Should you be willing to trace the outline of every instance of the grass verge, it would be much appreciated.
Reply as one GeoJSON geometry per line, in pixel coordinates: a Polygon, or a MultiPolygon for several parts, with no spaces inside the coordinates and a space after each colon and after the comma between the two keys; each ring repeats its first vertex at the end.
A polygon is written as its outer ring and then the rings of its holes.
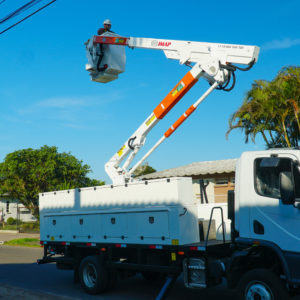
{"type": "Polygon", "coordinates": [[[1,226],[0,230],[17,230],[17,228],[18,230],[17,225],[9,225],[5,224],[7,225],[1,226]]]}
{"type": "Polygon", "coordinates": [[[39,239],[31,238],[22,238],[20,239],[16,239],[8,241],[7,240],[4,244],[6,245],[13,246],[17,246],[34,247],[40,247],[40,243],[39,239]]]}

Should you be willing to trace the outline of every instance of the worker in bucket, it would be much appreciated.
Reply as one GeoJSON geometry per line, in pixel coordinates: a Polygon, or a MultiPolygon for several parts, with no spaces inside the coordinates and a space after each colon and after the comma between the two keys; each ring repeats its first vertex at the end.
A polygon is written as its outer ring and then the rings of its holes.
{"type": "MultiPolygon", "coordinates": [[[[105,68],[103,67],[101,68],[99,67],[104,55],[102,44],[98,45],[98,51],[97,57],[98,55],[98,60],[95,64],[92,58],[93,44],[91,40],[89,40],[85,43],[87,52],[88,64],[86,64],[86,70],[90,72],[94,72],[96,71],[100,72],[105,70],[105,68]],[[96,68],[95,66],[96,64],[96,68]]],[[[110,30],[111,26],[111,22],[109,19],[105,19],[103,23],[103,28],[99,28],[97,32],[98,35],[102,35],[103,34],[106,32],[114,32],[110,30]]]]}
{"type": "Polygon", "coordinates": [[[109,19],[105,19],[107,20],[104,20],[103,24],[103,28],[99,28],[97,32],[98,35],[101,35],[106,32],[114,32],[110,30],[111,28],[111,21],[109,19]]]}

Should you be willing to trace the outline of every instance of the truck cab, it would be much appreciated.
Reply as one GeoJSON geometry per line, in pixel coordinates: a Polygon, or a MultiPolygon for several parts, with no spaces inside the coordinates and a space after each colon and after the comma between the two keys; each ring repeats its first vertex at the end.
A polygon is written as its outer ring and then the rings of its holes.
{"type": "Polygon", "coordinates": [[[268,241],[274,243],[284,251],[300,252],[300,206],[298,206],[300,200],[299,196],[300,192],[299,170],[300,150],[287,150],[274,150],[255,152],[247,152],[243,153],[238,163],[236,173],[236,203],[235,212],[236,216],[235,225],[236,229],[239,233],[240,238],[247,238],[268,241]],[[288,179],[290,188],[290,195],[281,195],[288,179]]]}
{"type": "MultiPolygon", "coordinates": [[[[250,272],[250,277],[245,279],[245,286],[260,272],[253,274],[253,269],[266,270],[275,274],[291,289],[299,287],[300,281],[300,187],[300,174],[299,169],[300,149],[288,149],[271,149],[266,151],[244,152],[237,164],[236,171],[236,183],[234,201],[229,201],[229,209],[234,216],[232,220],[232,235],[234,243],[238,250],[232,257],[230,271],[237,267],[238,271],[231,278],[235,277],[233,285],[239,280],[241,275],[249,272],[245,276],[250,272]]],[[[265,293],[264,287],[260,286],[260,296],[265,293]]],[[[253,286],[252,292],[257,288],[253,286]]],[[[246,287],[241,287],[245,291],[246,287]]]]}

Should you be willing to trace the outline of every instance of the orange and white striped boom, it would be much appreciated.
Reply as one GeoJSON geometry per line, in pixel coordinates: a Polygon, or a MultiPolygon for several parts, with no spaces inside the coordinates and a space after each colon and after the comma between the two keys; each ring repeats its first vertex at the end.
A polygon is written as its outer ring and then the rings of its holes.
{"type": "Polygon", "coordinates": [[[259,48],[255,46],[236,45],[209,43],[141,38],[135,38],[99,36],[94,36],[93,40],[94,44],[110,44],[114,45],[127,46],[131,48],[142,48],[163,50],[167,58],[179,60],[180,64],[185,64],[193,67],[186,74],[154,109],[153,111],[140,126],[111,158],[105,165],[105,169],[114,184],[123,184],[130,180],[134,180],[131,175],[141,163],[167,138],[193,113],[198,106],[211,92],[217,88],[225,90],[231,90],[226,88],[231,78],[235,79],[234,72],[238,67],[233,64],[239,64],[248,65],[249,67],[243,70],[248,70],[258,60],[259,48]],[[169,128],[158,142],[145,154],[143,158],[128,171],[129,166],[140,149],[144,145],[147,135],[150,131],[159,121],[165,117],[168,113],[195,84],[201,77],[208,80],[211,86],[195,103],[188,108],[182,116],[169,128]],[[122,167],[120,165],[125,158],[127,158],[122,167]]]}

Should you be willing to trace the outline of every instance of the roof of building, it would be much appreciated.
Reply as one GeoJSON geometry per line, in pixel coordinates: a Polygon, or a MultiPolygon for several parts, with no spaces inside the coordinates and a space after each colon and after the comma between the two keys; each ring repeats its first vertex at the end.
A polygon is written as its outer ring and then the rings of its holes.
{"type": "Polygon", "coordinates": [[[145,175],[139,177],[145,179],[167,178],[172,177],[196,176],[201,176],[217,174],[230,173],[235,172],[236,163],[238,159],[227,159],[225,160],[197,162],[196,162],[183,166],[152,173],[145,175]]]}

